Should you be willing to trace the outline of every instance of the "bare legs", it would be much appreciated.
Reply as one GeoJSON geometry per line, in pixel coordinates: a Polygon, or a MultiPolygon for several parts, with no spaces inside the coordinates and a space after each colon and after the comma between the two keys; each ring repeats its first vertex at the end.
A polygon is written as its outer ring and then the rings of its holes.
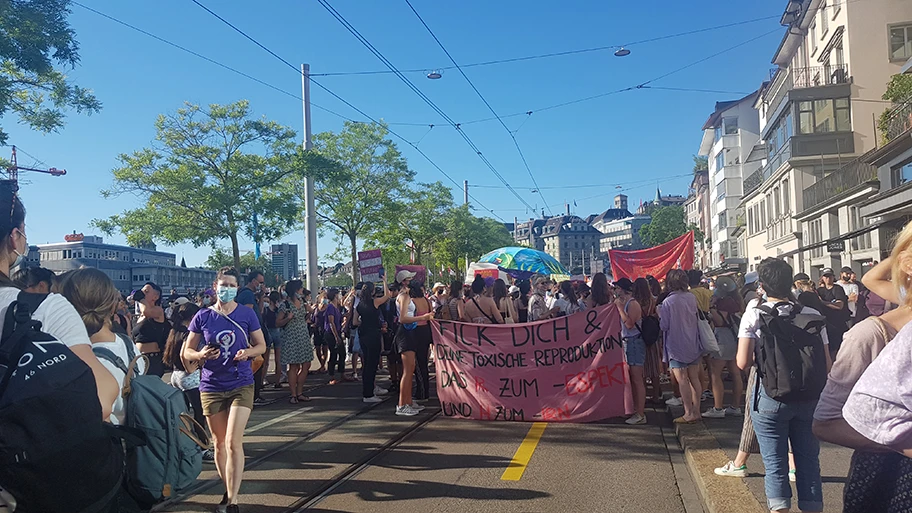
{"type": "Polygon", "coordinates": [[[207,419],[214,440],[215,450],[215,460],[218,473],[224,483],[230,504],[237,504],[239,489],[243,478],[244,464],[243,435],[251,412],[249,408],[241,406],[232,406],[228,411],[221,411],[207,419]]]}
{"type": "Polygon", "coordinates": [[[644,375],[644,366],[635,365],[633,366],[628,366],[635,413],[645,418],[645,411],[646,391],[644,375]]]}
{"type": "Polygon", "coordinates": [[[416,353],[413,351],[407,351],[401,354],[403,370],[400,382],[399,401],[399,406],[403,406],[412,404],[412,382],[416,364],[416,353]]]}
{"type": "Polygon", "coordinates": [[[685,411],[684,416],[684,420],[689,421],[695,421],[701,418],[699,409],[701,392],[696,388],[700,386],[700,365],[692,365],[684,369],[673,368],[672,372],[676,379],[680,387],[681,397],[685,411]]]}

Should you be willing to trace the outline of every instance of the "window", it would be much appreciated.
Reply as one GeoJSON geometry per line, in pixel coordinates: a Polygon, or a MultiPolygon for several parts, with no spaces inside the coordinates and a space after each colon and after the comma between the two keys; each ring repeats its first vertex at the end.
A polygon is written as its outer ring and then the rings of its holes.
{"type": "Polygon", "coordinates": [[[891,169],[892,187],[898,187],[912,180],[912,160],[891,169]]]}
{"type": "Polygon", "coordinates": [[[760,204],[760,212],[761,230],[767,229],[766,228],[767,224],[766,209],[765,201],[761,201],[760,204]]]}
{"type": "MultiPolygon", "coordinates": [[[[862,218],[857,207],[853,206],[849,208],[850,226],[850,230],[855,231],[869,225],[868,220],[862,218]]],[[[853,250],[863,250],[871,248],[871,232],[867,232],[852,239],[851,245],[853,250]]]]}
{"type": "Polygon", "coordinates": [[[785,179],[782,183],[782,198],[783,212],[786,216],[790,215],[790,201],[789,184],[789,180],[785,179]]]}
{"type": "Polygon", "coordinates": [[[843,0],[835,0],[833,1],[832,12],[832,19],[834,19],[835,20],[841,9],[841,4],[843,0]]]}
{"type": "Polygon", "coordinates": [[[749,234],[753,234],[755,230],[754,229],[754,218],[753,214],[754,214],[753,208],[749,209],[748,210],[748,226],[749,234]]]}
{"type": "Polygon", "coordinates": [[[821,6],[819,10],[821,14],[820,20],[821,28],[821,40],[825,37],[828,32],[829,28],[829,19],[827,13],[827,6],[825,2],[821,6]]]}
{"type": "Polygon", "coordinates": [[[715,168],[717,172],[721,170],[724,166],[725,161],[725,157],[724,156],[725,151],[724,149],[719,151],[715,158],[716,165],[715,168]]]}
{"type": "Polygon", "coordinates": [[[719,227],[720,229],[724,229],[727,228],[727,217],[725,212],[723,212],[718,215],[719,227]]]}
{"type": "Polygon", "coordinates": [[[817,42],[818,40],[817,35],[816,24],[816,20],[811,23],[809,28],[810,50],[810,55],[815,55],[817,48],[817,42]]]}
{"type": "Polygon", "coordinates": [[[907,60],[912,57],[912,24],[908,25],[894,26],[889,28],[890,40],[890,56],[891,60],[907,60]]]}
{"type": "Polygon", "coordinates": [[[725,135],[734,135],[738,133],[738,117],[733,117],[731,118],[724,118],[724,131],[725,135]]]}
{"type": "Polygon", "coordinates": [[[714,141],[718,141],[722,138],[723,129],[721,125],[714,128],[714,141]]]}
{"type": "Polygon", "coordinates": [[[827,99],[798,102],[799,116],[799,132],[803,134],[818,133],[824,133],[836,131],[851,131],[850,104],[847,98],[827,99]]]}
{"type": "MultiPolygon", "coordinates": [[[[817,243],[823,241],[822,232],[822,219],[818,219],[808,223],[808,242],[811,244],[817,243]]],[[[814,258],[822,257],[825,249],[824,247],[818,247],[811,250],[811,257],[814,258]]]]}
{"type": "Polygon", "coordinates": [[[780,188],[776,187],[773,191],[774,215],[774,219],[779,219],[781,216],[781,203],[780,188]]]}

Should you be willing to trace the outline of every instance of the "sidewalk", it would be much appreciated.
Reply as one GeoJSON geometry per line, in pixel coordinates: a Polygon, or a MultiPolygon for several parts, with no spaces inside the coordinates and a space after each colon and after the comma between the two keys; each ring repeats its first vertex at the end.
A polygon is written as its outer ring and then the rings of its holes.
{"type": "MultiPolygon", "coordinates": [[[[737,455],[743,417],[727,417],[723,419],[704,419],[702,423],[690,425],[676,425],[675,429],[679,442],[685,450],[685,460],[693,476],[705,507],[709,513],[766,511],[766,499],[764,491],[764,467],[759,454],[752,454],[748,460],[748,477],[744,479],[716,476],[713,469],[722,466],[737,455]]],[[[825,511],[843,511],[843,490],[853,450],[821,442],[820,459],[825,511]]],[[[672,418],[682,415],[683,409],[679,407],[667,410],[672,418]]],[[[797,508],[797,493],[793,482],[793,509],[797,508]]],[[[701,412],[712,406],[710,400],[702,403],[701,412]]],[[[727,389],[725,405],[729,404],[730,390],[727,389]]]]}

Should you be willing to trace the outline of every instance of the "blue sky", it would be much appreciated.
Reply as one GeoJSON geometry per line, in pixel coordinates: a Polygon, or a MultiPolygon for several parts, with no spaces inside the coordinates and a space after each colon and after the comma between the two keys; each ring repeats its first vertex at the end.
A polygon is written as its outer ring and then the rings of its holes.
{"type": "MultiPolygon", "coordinates": [[[[692,155],[698,150],[702,125],[717,101],[738,98],[737,94],[636,90],[540,112],[541,108],[643,83],[747,40],[768,34],[738,48],[652,83],[656,86],[750,93],[769,75],[770,59],[785,29],[776,30],[785,2],[603,2],[485,1],[441,2],[413,0],[414,6],[460,64],[619,44],[767,16],[777,18],[655,42],[630,45],[631,55],[621,58],[603,51],[465,69],[468,75],[500,116],[532,110],[533,114],[504,119],[518,140],[553,213],[559,213],[567,201],[580,216],[610,208],[619,183],[634,205],[654,196],[657,181],[665,194],[686,194],[692,155]],[[600,185],[596,187],[545,189],[575,185],[600,185]]],[[[70,115],[63,131],[47,135],[31,131],[9,115],[2,120],[10,141],[50,166],[68,169],[65,177],[26,174],[21,196],[28,209],[27,232],[31,244],[59,241],[70,232],[94,233],[89,222],[137,205],[137,198],[102,199],[99,191],[109,186],[117,155],[147,146],[153,141],[156,115],[175,110],[185,101],[208,104],[248,99],[256,112],[304,133],[300,101],[194,57],[74,5],[70,19],[80,44],[81,64],[68,74],[81,86],[92,88],[105,107],[95,116],[70,115]]],[[[206,0],[202,2],[292,63],[309,62],[314,74],[387,69],[315,1],[278,0],[253,4],[236,0],[206,0]]],[[[453,178],[481,186],[502,185],[453,128],[393,75],[322,77],[320,82],[373,117],[393,123],[416,123],[424,126],[391,126],[395,131],[418,146],[453,178]]],[[[299,95],[300,76],[188,0],[137,1],[83,0],[87,5],[299,95]]],[[[399,68],[430,70],[450,64],[403,0],[378,2],[333,0],[332,5],[399,68]]],[[[508,134],[497,121],[464,125],[463,129],[495,167],[527,202],[541,210],[543,200],[530,191],[530,178],[508,134]]],[[[442,80],[430,81],[420,71],[407,76],[457,123],[491,117],[489,111],[456,70],[448,70],[442,80]]],[[[472,187],[471,193],[506,221],[534,215],[505,189],[472,187]]],[[[449,181],[406,144],[398,144],[421,181],[449,181]]],[[[362,116],[314,86],[311,101],[357,120],[362,116]]],[[[169,248],[190,265],[202,264],[211,250],[182,245],[169,248]]],[[[317,109],[313,114],[313,132],[340,129],[343,119],[317,109]]],[[[330,236],[319,240],[321,257],[335,250],[330,236]]],[[[304,244],[302,231],[284,237],[283,241],[304,244]]],[[[20,165],[34,164],[33,159],[20,154],[20,165]]],[[[242,241],[242,250],[254,248],[250,241],[242,241]]],[[[454,197],[461,202],[462,191],[454,187],[454,197]]]]}

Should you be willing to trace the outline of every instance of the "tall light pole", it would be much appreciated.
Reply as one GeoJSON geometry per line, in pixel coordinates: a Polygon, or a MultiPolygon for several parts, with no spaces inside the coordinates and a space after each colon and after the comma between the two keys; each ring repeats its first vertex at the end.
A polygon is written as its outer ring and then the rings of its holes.
{"type": "MultiPolygon", "coordinates": [[[[314,291],[318,291],[321,285],[318,276],[318,261],[315,198],[314,178],[308,175],[305,179],[305,206],[306,210],[305,225],[305,239],[308,288],[314,291]]],[[[312,150],[312,137],[309,68],[309,64],[301,64],[302,81],[304,129],[305,136],[304,147],[305,151],[312,150]]]]}
{"type": "MultiPolygon", "coordinates": [[[[467,207],[469,203],[469,185],[467,180],[464,180],[464,203],[467,207]]],[[[465,276],[468,277],[470,266],[468,253],[465,253],[465,259],[466,271],[465,276]]],[[[468,239],[465,244],[468,246],[468,239]]]]}

